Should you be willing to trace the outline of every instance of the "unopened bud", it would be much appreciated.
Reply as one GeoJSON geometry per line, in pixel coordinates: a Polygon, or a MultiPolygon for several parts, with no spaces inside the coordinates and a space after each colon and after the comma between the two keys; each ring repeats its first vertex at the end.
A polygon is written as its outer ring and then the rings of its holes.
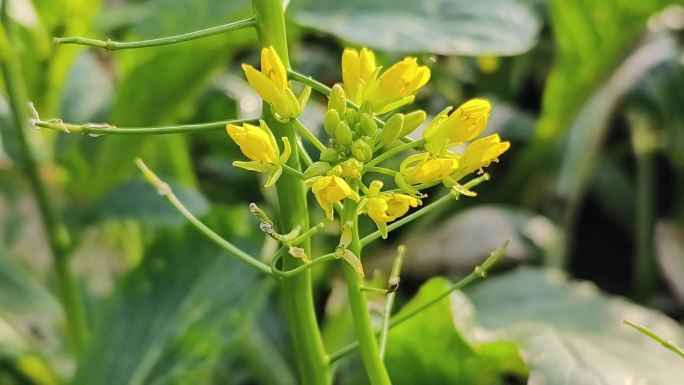
{"type": "Polygon", "coordinates": [[[352,141],[353,141],[352,132],[349,126],[346,122],[342,121],[335,127],[335,133],[334,137],[338,144],[343,146],[347,146],[351,145],[352,141]]]}
{"type": "Polygon", "coordinates": [[[350,127],[353,127],[358,121],[358,115],[356,111],[352,109],[347,109],[344,115],[344,119],[350,127]]]}
{"type": "Polygon", "coordinates": [[[368,145],[365,141],[361,139],[357,139],[351,146],[351,150],[352,156],[362,162],[369,162],[372,158],[372,147],[368,145]]]}
{"type": "Polygon", "coordinates": [[[319,159],[324,162],[332,162],[338,160],[338,153],[336,149],[330,148],[325,148],[320,154],[319,159]]]}
{"type": "Polygon", "coordinates": [[[314,163],[305,170],[303,174],[304,179],[309,179],[318,176],[324,175],[331,167],[329,163],[320,161],[314,163]]]}
{"type": "Polygon", "coordinates": [[[371,115],[366,113],[360,113],[360,121],[362,132],[366,135],[372,137],[376,135],[377,128],[377,124],[371,115]]]}
{"type": "Polygon", "coordinates": [[[362,140],[368,144],[371,148],[373,148],[375,144],[375,139],[372,137],[368,136],[364,136],[360,138],[362,140]]]}
{"type": "Polygon", "coordinates": [[[399,137],[403,127],[404,121],[404,114],[397,113],[392,116],[386,123],[380,134],[383,145],[386,146],[395,141],[399,137]]]}
{"type": "Polygon", "coordinates": [[[343,89],[340,84],[335,84],[332,88],[329,98],[328,105],[328,109],[336,110],[340,116],[344,116],[346,109],[346,97],[343,89]]]}
{"type": "Polygon", "coordinates": [[[337,126],[341,121],[339,113],[335,109],[331,109],[326,112],[323,121],[323,126],[325,131],[330,137],[334,137],[335,130],[337,126]]]}
{"type": "MultiPolygon", "coordinates": [[[[363,164],[358,160],[353,158],[349,158],[335,167],[340,167],[340,172],[339,176],[346,178],[356,178],[360,176],[363,168],[363,164]]],[[[352,144],[352,153],[354,146],[352,144]]]]}
{"type": "Polygon", "coordinates": [[[400,137],[404,137],[412,132],[417,128],[425,121],[427,116],[424,110],[417,110],[404,115],[404,122],[403,127],[400,134],[400,137]]]}

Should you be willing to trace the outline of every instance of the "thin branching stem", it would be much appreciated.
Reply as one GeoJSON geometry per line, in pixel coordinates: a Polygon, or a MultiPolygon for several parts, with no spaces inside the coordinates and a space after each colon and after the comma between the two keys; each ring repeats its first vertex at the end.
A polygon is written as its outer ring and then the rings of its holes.
{"type": "MultiPolygon", "coordinates": [[[[490,255],[483,263],[475,268],[470,274],[454,284],[438,295],[429,301],[407,312],[401,313],[390,320],[388,329],[391,329],[414,317],[445,298],[455,291],[463,288],[477,279],[481,279],[486,277],[487,273],[500,259],[503,255],[509,242],[508,240],[493,252],[490,255]]],[[[349,344],[335,352],[329,355],[328,359],[331,364],[354,351],[359,347],[358,340],[349,344]]]]}
{"type": "Polygon", "coordinates": [[[253,123],[257,121],[256,119],[238,119],[196,124],[174,125],[168,126],[146,127],[117,127],[112,125],[92,123],[80,124],[64,123],[58,120],[45,121],[33,119],[32,123],[35,127],[39,127],[73,134],[76,133],[95,136],[104,135],[155,135],[176,134],[199,133],[219,131],[225,130],[226,124],[234,124],[253,123]]]}
{"type": "Polygon", "coordinates": [[[406,251],[406,247],[402,245],[398,248],[397,255],[394,260],[388,282],[388,292],[384,309],[379,342],[380,355],[384,359],[386,350],[387,340],[391,318],[391,313],[398,288],[400,280],[400,273],[406,251]]]}
{"type": "Polygon", "coordinates": [[[315,146],[319,151],[323,151],[326,148],[324,144],[320,142],[320,140],[314,135],[308,129],[302,125],[302,123],[295,119],[293,121],[298,133],[304,138],[315,146]]]}
{"type": "Polygon", "coordinates": [[[673,341],[666,340],[657,334],[653,331],[641,325],[635,323],[628,320],[624,320],[623,323],[631,327],[659,343],[664,347],[678,355],[680,358],[684,359],[684,350],[680,347],[673,341]]]}
{"type": "Polygon", "coordinates": [[[131,42],[122,42],[109,40],[103,40],[81,37],[60,37],[53,38],[53,43],[58,44],[71,44],[89,46],[105,49],[111,51],[152,47],[179,43],[203,38],[236,30],[252,27],[255,25],[255,17],[246,19],[197,31],[171,36],[147,40],[131,42]]]}
{"type": "Polygon", "coordinates": [[[163,197],[184,217],[196,228],[219,246],[234,256],[265,274],[272,275],[270,267],[236,246],[222,237],[207,226],[191,213],[183,203],[179,201],[169,185],[158,177],[141,159],[136,159],[136,164],[150,184],[152,184],[163,197]]]}
{"type": "Polygon", "coordinates": [[[277,263],[282,257],[284,253],[277,253],[275,257],[271,261],[270,267],[273,274],[279,277],[290,277],[308,270],[314,267],[323,263],[328,262],[335,260],[340,257],[334,253],[327,254],[317,258],[308,263],[302,265],[296,268],[286,271],[279,270],[277,267],[277,263]]]}
{"type": "Polygon", "coordinates": [[[422,140],[412,141],[395,147],[385,152],[367,163],[366,168],[375,166],[388,159],[396,155],[413,148],[421,146],[425,144],[425,139],[420,139],[422,140]]]}

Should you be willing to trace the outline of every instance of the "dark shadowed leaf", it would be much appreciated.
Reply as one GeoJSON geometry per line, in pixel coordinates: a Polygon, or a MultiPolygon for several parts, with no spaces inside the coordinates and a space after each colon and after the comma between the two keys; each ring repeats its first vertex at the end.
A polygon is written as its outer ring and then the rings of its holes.
{"type": "MultiPolygon", "coordinates": [[[[213,368],[219,355],[238,335],[260,305],[266,292],[265,278],[219,249],[194,228],[188,226],[181,232],[162,233],[147,250],[144,260],[139,267],[124,279],[108,307],[97,320],[92,339],[78,367],[73,384],[141,385],[146,384],[196,384],[206,377],[213,368]]],[[[241,239],[250,231],[240,224],[248,221],[246,210],[217,210],[206,222],[218,232],[234,241],[230,235],[240,234],[241,239]]],[[[257,243],[237,242],[251,253],[259,247],[257,243]]]]}

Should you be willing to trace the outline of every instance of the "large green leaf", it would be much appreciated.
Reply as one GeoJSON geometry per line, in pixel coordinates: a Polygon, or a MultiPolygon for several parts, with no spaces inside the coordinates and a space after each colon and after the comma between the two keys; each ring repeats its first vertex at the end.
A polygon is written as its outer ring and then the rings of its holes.
{"type": "Polygon", "coordinates": [[[593,284],[586,282],[569,282],[559,271],[521,268],[510,273],[489,279],[466,291],[476,308],[480,324],[518,342],[520,346],[522,356],[530,370],[529,384],[562,385],[618,385],[631,384],[672,385],[684,377],[684,367],[678,357],[622,324],[625,319],[647,326],[666,338],[681,344],[684,340],[684,331],[676,322],[660,313],[631,303],[623,299],[608,296],[599,292],[593,284]]]}
{"type": "MultiPolygon", "coordinates": [[[[421,385],[464,384],[472,385],[485,384],[497,384],[502,373],[514,373],[520,375],[525,374],[525,366],[519,359],[517,346],[511,342],[493,340],[482,342],[482,336],[474,337],[475,313],[472,305],[462,293],[456,292],[421,313],[417,316],[393,329],[389,335],[387,354],[387,366],[394,384],[421,385]]],[[[449,288],[449,282],[442,278],[433,278],[422,286],[416,296],[400,312],[407,312],[431,300],[449,288]]]]}
{"type": "Polygon", "coordinates": [[[392,0],[371,1],[361,0],[340,1],[328,0],[294,1],[288,11],[298,23],[339,37],[354,43],[388,51],[403,52],[427,52],[448,55],[480,55],[484,54],[515,55],[529,50],[535,44],[540,26],[539,20],[525,1],[513,0],[483,0],[476,2],[464,0],[432,0],[420,1],[404,0],[400,1],[392,0]]]}
{"type": "MultiPolygon", "coordinates": [[[[144,384],[196,384],[209,374],[222,350],[233,341],[261,303],[267,286],[257,273],[219,249],[193,227],[187,227],[182,233],[176,231],[162,234],[148,249],[141,265],[122,281],[107,310],[98,317],[91,340],[79,364],[73,384],[139,385],[144,384]]],[[[218,210],[206,222],[224,236],[249,233],[241,224],[249,221],[247,210],[218,210]]],[[[253,244],[245,250],[254,251],[258,245],[253,244]]]]}

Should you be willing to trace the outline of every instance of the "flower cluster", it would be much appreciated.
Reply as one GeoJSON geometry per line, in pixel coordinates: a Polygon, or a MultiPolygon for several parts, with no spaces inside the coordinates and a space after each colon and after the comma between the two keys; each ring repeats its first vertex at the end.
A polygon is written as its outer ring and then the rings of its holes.
{"type": "MultiPolygon", "coordinates": [[[[329,139],[326,144],[316,143],[320,151],[318,159],[300,174],[329,220],[333,220],[335,211],[348,199],[359,214],[365,214],[376,224],[383,238],[387,236],[389,223],[405,215],[412,209],[420,206],[426,195],[421,191],[440,182],[458,194],[476,195],[460,183],[461,179],[495,162],[511,145],[495,134],[477,139],[486,128],[491,108],[486,99],[471,99],[455,109],[447,107],[430,121],[418,141],[406,137],[426,121],[427,115],[423,110],[396,112],[401,106],[405,108],[414,101],[416,94],[430,79],[430,70],[412,57],[405,58],[386,69],[377,65],[374,53],[365,47],[360,50],[345,49],[342,58],[342,83],[333,85],[328,95],[328,106],[322,125],[329,139]],[[380,167],[382,162],[410,150],[419,151],[404,157],[397,170],[380,167]],[[372,178],[367,186],[365,179],[372,174],[384,174],[393,178],[397,188],[383,191],[384,182],[372,178]],[[452,152],[453,147],[466,145],[461,153],[452,152]]],[[[284,124],[300,115],[311,91],[307,88],[298,99],[291,90],[284,67],[273,47],[262,50],[261,72],[248,65],[243,65],[248,81],[269,105],[274,116],[284,124]]],[[[285,150],[281,153],[269,128],[262,120],[260,126],[245,124],[241,126],[227,125],[228,133],[251,162],[234,162],[236,166],[259,172],[269,173],[267,185],[272,185],[280,175],[291,151],[287,138],[282,138],[285,150]]]]}

